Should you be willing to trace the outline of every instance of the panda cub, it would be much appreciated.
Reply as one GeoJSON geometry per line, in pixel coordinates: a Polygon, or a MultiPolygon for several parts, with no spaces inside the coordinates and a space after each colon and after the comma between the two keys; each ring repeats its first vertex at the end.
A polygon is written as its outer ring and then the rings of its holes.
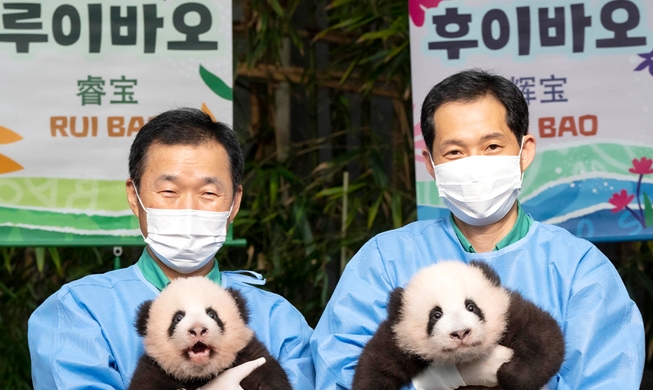
{"type": "Polygon", "coordinates": [[[245,390],[292,390],[287,376],[280,364],[274,359],[248,326],[249,316],[246,301],[236,289],[224,289],[205,277],[175,278],[156,299],[142,303],[138,309],[135,324],[138,333],[143,337],[145,352],[139,361],[129,387],[130,390],[160,390],[197,389],[226,369],[265,356],[266,362],[241,381],[241,387],[245,390]]]}
{"type": "Polygon", "coordinates": [[[488,264],[474,261],[468,265],[459,261],[444,261],[420,270],[404,288],[396,288],[390,293],[387,308],[388,316],[364,348],[360,356],[352,384],[352,390],[400,389],[430,365],[451,365],[470,362],[485,356],[498,344],[514,349],[512,359],[500,367],[497,373],[499,388],[503,390],[540,390],[558,372],[564,359],[565,347],[563,335],[557,322],[546,312],[522,297],[518,292],[501,287],[499,276],[488,264]]]}

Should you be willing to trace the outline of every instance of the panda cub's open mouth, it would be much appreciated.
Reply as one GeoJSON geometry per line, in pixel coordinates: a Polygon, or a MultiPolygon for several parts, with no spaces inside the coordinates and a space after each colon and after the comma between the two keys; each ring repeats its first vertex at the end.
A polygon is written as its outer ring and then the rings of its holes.
{"type": "Polygon", "coordinates": [[[212,351],[211,347],[199,341],[186,351],[189,359],[194,360],[203,360],[209,357],[212,351]]]}

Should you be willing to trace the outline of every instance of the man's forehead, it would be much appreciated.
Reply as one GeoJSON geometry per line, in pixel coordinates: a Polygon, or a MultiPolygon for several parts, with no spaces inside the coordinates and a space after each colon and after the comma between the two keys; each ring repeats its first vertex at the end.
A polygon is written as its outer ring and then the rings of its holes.
{"type": "Polygon", "coordinates": [[[160,182],[179,182],[192,177],[194,181],[201,181],[205,184],[221,184],[226,179],[222,176],[230,176],[230,161],[226,150],[219,142],[209,141],[198,144],[174,144],[152,143],[148,148],[143,163],[143,173],[148,175],[152,180],[160,182]]]}

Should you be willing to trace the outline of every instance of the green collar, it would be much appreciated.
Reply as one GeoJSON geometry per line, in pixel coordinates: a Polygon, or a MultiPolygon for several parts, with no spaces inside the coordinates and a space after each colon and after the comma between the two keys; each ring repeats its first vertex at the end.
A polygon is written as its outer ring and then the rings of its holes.
{"type": "MultiPolygon", "coordinates": [[[[146,249],[144,249],[142,254],[137,263],[146,280],[153,284],[158,290],[162,290],[170,281],[163,271],[153,258],[150,255],[146,249]]],[[[221,273],[218,266],[217,260],[213,258],[214,265],[210,272],[205,276],[219,285],[221,284],[221,273]]]]}
{"type": "MultiPolygon", "coordinates": [[[[518,210],[517,220],[516,220],[515,224],[507,235],[496,244],[494,250],[499,250],[508,246],[518,241],[526,236],[533,222],[532,217],[524,212],[519,202],[517,202],[518,210]]],[[[450,214],[450,220],[456,235],[465,251],[469,253],[477,253],[467,238],[465,237],[456,224],[454,220],[453,214],[450,214]]]]}

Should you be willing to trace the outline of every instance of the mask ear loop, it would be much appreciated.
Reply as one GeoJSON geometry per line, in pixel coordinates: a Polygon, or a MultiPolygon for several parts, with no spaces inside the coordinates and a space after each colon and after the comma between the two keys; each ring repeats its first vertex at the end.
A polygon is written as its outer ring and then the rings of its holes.
{"type": "Polygon", "coordinates": [[[524,145],[525,135],[522,136],[522,137],[519,154],[518,153],[519,161],[520,179],[520,181],[523,181],[524,172],[522,171],[521,170],[521,160],[523,147],[524,145]]]}
{"type": "Polygon", "coordinates": [[[436,170],[434,162],[432,155],[430,151],[428,151],[429,157],[432,167],[433,171],[433,175],[435,176],[435,172],[436,170]]]}
{"type": "MultiPolygon", "coordinates": [[[[143,204],[141,200],[139,195],[138,190],[135,184],[134,183],[134,187],[135,193],[137,197],[139,203],[147,215],[147,209],[143,204]]],[[[133,183],[133,180],[132,181],[133,183]]]]}

